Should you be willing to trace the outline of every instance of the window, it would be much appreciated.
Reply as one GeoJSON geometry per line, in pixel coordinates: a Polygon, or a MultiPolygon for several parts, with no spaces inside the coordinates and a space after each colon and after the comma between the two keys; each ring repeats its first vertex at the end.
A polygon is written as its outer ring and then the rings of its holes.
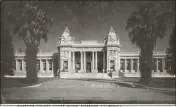
{"type": "Polygon", "coordinates": [[[41,61],[37,60],[37,70],[40,70],[40,62],[41,61]]]}
{"type": "Polygon", "coordinates": [[[19,60],[19,67],[21,71],[22,69],[22,60],[19,60]]]}
{"type": "Polygon", "coordinates": [[[25,64],[23,64],[25,71],[26,69],[26,65],[27,67],[26,63],[26,59],[25,58],[23,62],[25,64]]]}
{"type": "Polygon", "coordinates": [[[120,69],[123,70],[124,68],[124,64],[122,58],[120,61],[120,69]]]}
{"type": "Polygon", "coordinates": [[[64,72],[68,71],[68,61],[64,61],[63,66],[63,68],[64,72]]]}
{"type": "Polygon", "coordinates": [[[111,70],[115,70],[115,67],[114,60],[111,60],[110,63],[110,68],[111,70]]]}
{"type": "Polygon", "coordinates": [[[135,59],[133,63],[133,70],[137,70],[137,60],[135,59]]]}
{"type": "Polygon", "coordinates": [[[76,70],[80,70],[80,62],[76,62],[76,70]]]}
{"type": "Polygon", "coordinates": [[[52,70],[52,62],[53,61],[49,60],[49,70],[52,70]]]}
{"type": "Polygon", "coordinates": [[[160,71],[161,73],[162,69],[162,60],[160,59],[158,59],[158,68],[160,71]]]}
{"type": "Polygon", "coordinates": [[[126,60],[127,62],[127,70],[130,70],[130,60],[126,60]]]}
{"type": "Polygon", "coordinates": [[[46,60],[41,61],[43,62],[43,70],[46,70],[46,60]]]}

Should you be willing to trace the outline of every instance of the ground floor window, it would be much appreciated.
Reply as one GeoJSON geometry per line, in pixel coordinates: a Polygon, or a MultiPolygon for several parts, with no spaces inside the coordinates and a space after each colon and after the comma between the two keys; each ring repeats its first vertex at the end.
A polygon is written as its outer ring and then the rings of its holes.
{"type": "Polygon", "coordinates": [[[65,72],[69,71],[68,70],[68,61],[64,61],[63,66],[64,73],[65,72]]]}
{"type": "Polygon", "coordinates": [[[120,70],[123,70],[123,60],[121,58],[120,63],[120,70]]]}
{"type": "Polygon", "coordinates": [[[40,70],[40,62],[41,61],[37,60],[37,70],[40,70]]]}
{"type": "Polygon", "coordinates": [[[22,69],[22,60],[18,60],[19,64],[19,67],[21,71],[22,69]]]}
{"type": "Polygon", "coordinates": [[[53,61],[49,60],[49,70],[52,70],[52,62],[53,61]]]}
{"type": "Polygon", "coordinates": [[[80,71],[80,62],[76,62],[76,73],[77,73],[79,69],[80,71]]]}
{"type": "Polygon", "coordinates": [[[130,65],[130,60],[126,60],[127,62],[127,70],[130,70],[131,66],[130,65]]]}
{"type": "Polygon", "coordinates": [[[133,65],[133,70],[137,70],[137,60],[134,60],[133,65]]]}
{"type": "Polygon", "coordinates": [[[162,60],[160,59],[158,59],[158,68],[160,71],[161,73],[162,71],[162,60]]]}
{"type": "Polygon", "coordinates": [[[43,60],[43,70],[46,70],[46,60],[43,60]]]}
{"type": "Polygon", "coordinates": [[[110,63],[110,68],[111,70],[115,70],[115,65],[114,60],[111,60],[110,63]]]}

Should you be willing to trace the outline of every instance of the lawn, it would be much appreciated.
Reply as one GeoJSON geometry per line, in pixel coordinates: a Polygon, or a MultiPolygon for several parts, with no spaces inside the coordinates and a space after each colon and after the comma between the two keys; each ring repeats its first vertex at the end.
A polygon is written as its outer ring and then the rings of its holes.
{"type": "MultiPolygon", "coordinates": [[[[133,104],[137,103],[141,104],[146,103],[172,103],[170,104],[175,103],[175,86],[174,88],[172,84],[168,87],[163,87],[166,88],[173,89],[171,90],[163,90],[165,91],[157,90],[147,89],[139,87],[133,87],[125,82],[137,82],[137,78],[131,78],[115,79],[111,80],[99,79],[69,79],[47,78],[43,78],[39,79],[39,83],[43,83],[39,86],[35,87],[25,87],[25,88],[22,86],[26,86],[24,79],[7,78],[3,80],[3,84],[1,84],[3,96],[4,96],[7,103],[46,103],[81,103],[81,104],[88,103],[109,103],[107,104],[114,103],[126,103],[130,104],[133,103],[133,104]]],[[[156,85],[161,87],[162,88],[161,86],[167,86],[165,85],[159,85],[156,83],[165,84],[171,84],[176,81],[174,79],[170,79],[164,80],[168,82],[167,83],[162,81],[165,81],[161,79],[154,79],[153,81],[156,85]]]]}
{"type": "MultiPolygon", "coordinates": [[[[2,78],[1,81],[1,88],[9,88],[20,87],[24,87],[29,86],[32,84],[28,84],[25,78],[2,78]]],[[[58,78],[39,78],[39,79],[37,84],[44,83],[42,82],[50,81],[58,78]]]]}
{"type": "MultiPolygon", "coordinates": [[[[4,88],[18,87],[22,87],[29,86],[29,83],[28,85],[25,78],[4,78],[2,79],[1,80],[1,87],[4,88]]],[[[149,85],[150,87],[161,88],[175,88],[175,78],[153,78],[151,84],[149,85]]],[[[89,81],[102,82],[109,83],[109,82],[111,83],[115,83],[126,82],[139,83],[140,78],[128,77],[129,78],[125,77],[127,78],[121,78],[109,80],[103,79],[78,79],[76,80],[89,81]]],[[[42,83],[49,81],[55,80],[59,78],[39,78],[39,80],[37,84],[42,83]]]]}

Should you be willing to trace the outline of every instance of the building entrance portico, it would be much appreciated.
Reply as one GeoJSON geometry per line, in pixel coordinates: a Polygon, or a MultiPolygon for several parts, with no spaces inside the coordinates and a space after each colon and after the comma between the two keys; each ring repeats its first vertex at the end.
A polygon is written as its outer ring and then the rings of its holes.
{"type": "MultiPolygon", "coordinates": [[[[74,52],[70,52],[72,53],[71,62],[73,72],[78,73],[104,73],[103,71],[105,71],[105,56],[102,55],[104,55],[103,52],[95,52],[87,51],[83,51],[77,52],[79,51],[72,51],[74,52]]],[[[66,62],[67,65],[63,65],[65,66],[68,66],[68,62],[67,64],[66,62]]],[[[67,70],[62,70],[65,71],[67,70]]]]}
{"type": "Polygon", "coordinates": [[[60,58],[59,63],[59,69],[58,69],[61,74],[65,74],[69,75],[71,72],[72,76],[74,73],[83,74],[87,73],[96,74],[103,73],[106,75],[110,70],[115,72],[117,75],[118,77],[118,73],[120,69],[120,55],[119,57],[120,48],[119,37],[116,36],[115,32],[112,27],[110,28],[109,35],[106,37],[105,37],[103,41],[85,41],[87,40],[79,41],[74,41],[74,39],[70,34],[68,27],[66,27],[63,34],[62,35],[58,42],[58,54],[60,58]]]}

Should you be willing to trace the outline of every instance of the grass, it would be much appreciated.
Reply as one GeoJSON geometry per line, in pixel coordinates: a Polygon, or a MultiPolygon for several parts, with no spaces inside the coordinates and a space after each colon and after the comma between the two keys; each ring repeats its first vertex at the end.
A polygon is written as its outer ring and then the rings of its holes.
{"type": "MultiPolygon", "coordinates": [[[[20,87],[23,87],[30,86],[31,84],[30,84],[27,83],[25,78],[4,78],[2,79],[1,80],[1,87],[4,88],[20,87]]],[[[127,77],[125,78],[119,78],[114,80],[113,78],[113,80],[97,79],[79,79],[77,80],[88,81],[101,82],[108,83],[112,83],[117,84],[124,87],[129,87],[128,84],[121,84],[121,81],[126,82],[139,83],[140,78],[127,77]]],[[[175,88],[175,78],[153,78],[151,84],[149,85],[150,87],[161,88],[175,88]]],[[[59,78],[39,78],[39,80],[37,84],[58,79],[59,78]]],[[[34,85],[36,84],[32,84],[32,85],[34,85]]]]}
{"type": "Polygon", "coordinates": [[[1,88],[7,88],[20,87],[24,87],[32,85],[34,85],[48,81],[50,81],[54,79],[57,79],[55,78],[39,78],[38,83],[34,84],[28,84],[25,78],[2,78],[1,81],[1,88]]]}
{"type": "MultiPolygon", "coordinates": [[[[150,84],[149,85],[150,87],[163,88],[175,88],[175,78],[152,78],[152,80],[150,84]]],[[[127,78],[127,77],[122,79],[127,82],[139,83],[140,79],[141,78],[132,78],[134,77],[127,78]]]]}
{"type": "MultiPolygon", "coordinates": [[[[174,96],[175,98],[175,91],[170,91],[150,90],[152,89],[147,90],[143,88],[133,88],[128,85],[122,84],[119,83],[123,81],[129,82],[127,81],[132,81],[136,82],[139,80],[136,78],[131,78],[115,79],[111,80],[99,79],[69,79],[47,78],[40,78],[39,81],[42,85],[38,87],[26,88],[19,88],[24,85],[25,85],[24,79],[11,78],[7,78],[2,80],[4,83],[11,84],[7,87],[17,86],[15,87],[20,86],[18,88],[4,88],[2,89],[3,97],[4,95],[6,101],[11,104],[14,103],[44,103],[44,104],[48,103],[52,103],[59,104],[57,103],[66,104],[74,104],[78,103],[83,104],[98,104],[109,103],[107,104],[117,103],[130,104],[130,103],[134,104],[139,103],[139,104],[144,103],[175,103],[174,96]],[[103,85],[104,87],[102,88],[99,86],[103,85]],[[22,84],[21,86],[17,85],[18,84],[22,84]],[[120,85],[117,88],[116,85],[120,85]],[[11,82],[12,83],[7,83],[7,82],[11,82]]],[[[168,85],[171,82],[176,81],[173,79],[166,79],[168,85]]],[[[163,83],[161,79],[154,79],[156,80],[152,82],[159,82],[163,83]]]]}

